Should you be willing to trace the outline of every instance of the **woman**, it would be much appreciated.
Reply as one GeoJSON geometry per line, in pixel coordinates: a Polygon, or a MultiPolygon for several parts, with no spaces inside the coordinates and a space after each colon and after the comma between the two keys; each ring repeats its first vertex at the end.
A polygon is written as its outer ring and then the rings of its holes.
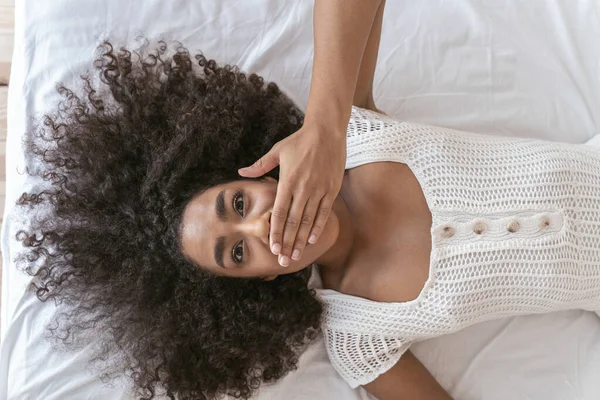
{"type": "Polygon", "coordinates": [[[450,398],[407,348],[414,341],[451,332],[488,318],[569,308],[598,309],[600,296],[598,237],[600,190],[593,185],[600,175],[600,154],[595,148],[528,139],[491,137],[400,122],[376,112],[370,91],[353,93],[355,103],[347,130],[347,162],[341,188],[318,242],[306,248],[301,258],[282,269],[269,247],[269,227],[277,189],[278,170],[257,179],[239,179],[237,168],[249,164],[302,127],[303,115],[273,84],[264,85],[262,79],[196,56],[203,73],[196,72],[188,52],[181,46],[172,58],[166,58],[164,45],[138,62],[126,49],[115,53],[108,43],[97,67],[110,95],[100,96],[88,79],[84,98],[62,87],[65,100],[27,140],[27,150],[42,162],[28,172],[43,179],[46,185],[23,194],[19,203],[40,213],[17,235],[28,249],[17,262],[34,277],[31,287],[41,300],[56,299],[70,308],[58,316],[54,334],[69,344],[90,339],[97,345],[97,360],[108,363],[105,374],[128,373],[142,397],[153,398],[158,384],[174,399],[214,398],[224,393],[247,399],[262,382],[274,382],[296,367],[299,354],[322,326],[332,363],[352,386],[363,385],[380,399],[450,398]],[[306,286],[312,270],[319,272],[324,288],[314,292],[306,286]]]}

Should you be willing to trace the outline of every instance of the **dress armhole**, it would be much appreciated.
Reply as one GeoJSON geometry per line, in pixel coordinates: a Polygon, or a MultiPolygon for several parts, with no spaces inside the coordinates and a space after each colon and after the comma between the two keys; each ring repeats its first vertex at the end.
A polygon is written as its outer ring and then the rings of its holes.
{"type": "Polygon", "coordinates": [[[412,139],[407,136],[404,131],[404,122],[396,120],[390,117],[368,110],[353,106],[351,115],[347,129],[347,156],[346,169],[353,168],[369,162],[388,161],[393,161],[405,163],[405,154],[408,144],[412,139]]]}
{"type": "Polygon", "coordinates": [[[403,122],[394,119],[388,115],[379,113],[371,110],[361,108],[353,105],[347,131],[347,137],[350,138],[384,130],[391,127],[397,126],[403,122]]]}

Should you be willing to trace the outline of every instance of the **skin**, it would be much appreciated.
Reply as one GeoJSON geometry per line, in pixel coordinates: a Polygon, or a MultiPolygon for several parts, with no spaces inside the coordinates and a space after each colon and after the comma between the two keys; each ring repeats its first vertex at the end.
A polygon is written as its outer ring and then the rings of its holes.
{"type": "Polygon", "coordinates": [[[373,25],[381,26],[381,16],[377,21],[376,14],[383,15],[383,0],[330,0],[314,2],[314,57],[310,90],[303,127],[298,131],[279,142],[265,155],[252,165],[239,171],[243,177],[260,177],[280,164],[280,186],[276,198],[270,232],[271,252],[280,256],[279,261],[284,268],[291,261],[296,253],[302,258],[305,246],[320,240],[321,230],[329,217],[333,201],[339,193],[344,173],[346,129],[350,116],[352,102],[357,90],[362,91],[372,83],[372,74],[375,65],[380,29],[376,27],[371,40],[370,48],[366,50],[373,25]],[[329,173],[315,174],[311,171],[326,171],[329,173]]]}
{"type": "Polygon", "coordinates": [[[299,271],[314,262],[332,273],[341,275],[344,264],[350,253],[353,236],[353,227],[351,217],[345,202],[340,195],[335,199],[331,215],[323,229],[320,240],[316,244],[307,246],[300,260],[292,260],[288,267],[282,268],[278,261],[278,257],[271,252],[269,244],[269,234],[271,215],[274,206],[278,182],[269,176],[258,181],[248,180],[236,181],[212,187],[194,197],[185,208],[182,220],[182,253],[192,262],[216,275],[243,278],[260,278],[271,281],[281,274],[287,274],[299,271]],[[214,246],[219,235],[225,237],[225,249],[223,255],[224,268],[219,266],[214,257],[214,246]],[[216,199],[221,190],[225,190],[225,206],[227,219],[224,223],[217,216],[215,209],[216,199]],[[237,190],[241,190],[245,193],[237,198],[234,210],[233,198],[237,190]],[[236,260],[242,262],[237,264],[230,258],[234,251],[236,260]]]}

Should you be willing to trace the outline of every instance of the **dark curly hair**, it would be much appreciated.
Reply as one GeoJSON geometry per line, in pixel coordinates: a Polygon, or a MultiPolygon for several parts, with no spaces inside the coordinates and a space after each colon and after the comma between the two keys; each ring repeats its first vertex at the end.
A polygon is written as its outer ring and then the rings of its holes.
{"type": "MultiPolygon", "coordinates": [[[[121,375],[132,379],[137,397],[152,400],[161,388],[170,399],[213,399],[228,395],[247,400],[262,383],[272,383],[297,367],[299,355],[318,334],[322,307],[307,284],[312,267],[271,280],[217,277],[188,262],[181,252],[179,229],[184,208],[193,196],[214,185],[240,180],[237,169],[251,164],[282,139],[301,128],[304,113],[273,83],[266,84],[256,73],[247,75],[231,64],[221,67],[201,54],[195,56],[198,66],[181,43],[169,57],[166,43],[161,41],[151,51],[147,45],[134,52],[104,42],[94,66],[101,80],[95,89],[90,74],[82,75],[81,96],[59,84],[58,91],[63,97],[55,111],[45,114],[25,136],[24,149],[38,163],[26,171],[41,182],[18,199],[19,209],[28,213],[27,224],[15,235],[25,248],[16,258],[18,268],[33,276],[29,289],[42,301],[52,300],[65,306],[49,326],[50,338],[59,338],[68,349],[93,340],[95,348],[90,364],[103,362],[102,380],[121,375]]],[[[278,169],[268,174],[278,179],[278,169]]]]}

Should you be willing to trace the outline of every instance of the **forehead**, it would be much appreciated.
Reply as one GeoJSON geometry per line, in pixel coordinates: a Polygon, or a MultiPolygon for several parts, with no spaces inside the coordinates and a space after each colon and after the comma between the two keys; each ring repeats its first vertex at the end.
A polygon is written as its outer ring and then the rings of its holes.
{"type": "Polygon", "coordinates": [[[219,186],[212,187],[193,197],[189,203],[185,207],[182,218],[183,232],[189,232],[195,230],[198,226],[213,223],[211,216],[214,216],[215,202],[217,195],[221,190],[225,189],[224,185],[217,185],[219,186]]]}
{"type": "Polygon", "coordinates": [[[201,265],[206,266],[214,264],[212,257],[212,248],[216,236],[215,232],[221,222],[218,219],[215,212],[215,200],[219,192],[227,189],[230,184],[224,184],[215,186],[208,189],[192,198],[185,208],[182,217],[181,241],[183,253],[197,263],[201,265]]]}
{"type": "Polygon", "coordinates": [[[238,180],[210,187],[201,193],[193,197],[186,206],[183,212],[181,224],[181,242],[182,252],[189,258],[201,266],[213,268],[219,271],[222,269],[216,265],[213,254],[215,241],[218,236],[226,236],[226,226],[217,216],[215,210],[216,199],[219,193],[224,190],[224,194],[225,208],[230,207],[229,202],[234,190],[239,189],[249,190],[261,183],[251,180],[238,180]]]}

